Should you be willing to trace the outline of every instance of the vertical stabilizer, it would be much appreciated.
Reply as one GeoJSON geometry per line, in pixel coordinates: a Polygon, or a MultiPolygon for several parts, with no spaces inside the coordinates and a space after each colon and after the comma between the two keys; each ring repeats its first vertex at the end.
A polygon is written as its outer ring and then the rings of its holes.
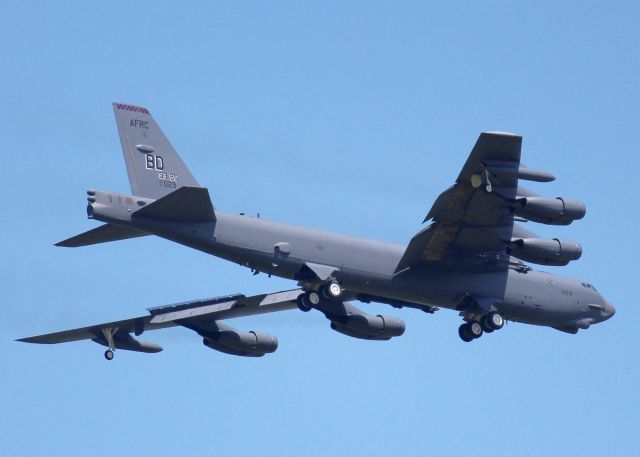
{"type": "Polygon", "coordinates": [[[120,103],[113,103],[114,111],[132,191],[134,195],[147,198],[158,199],[184,186],[195,187],[201,187],[199,185],[146,108],[120,103]]]}

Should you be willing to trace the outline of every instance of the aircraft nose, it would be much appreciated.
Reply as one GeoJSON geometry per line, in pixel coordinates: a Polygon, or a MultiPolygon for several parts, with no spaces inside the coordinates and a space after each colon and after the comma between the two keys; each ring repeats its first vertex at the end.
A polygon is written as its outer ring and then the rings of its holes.
{"type": "Polygon", "coordinates": [[[615,315],[616,311],[615,307],[608,301],[605,298],[603,306],[604,321],[605,320],[609,319],[615,315]]]}

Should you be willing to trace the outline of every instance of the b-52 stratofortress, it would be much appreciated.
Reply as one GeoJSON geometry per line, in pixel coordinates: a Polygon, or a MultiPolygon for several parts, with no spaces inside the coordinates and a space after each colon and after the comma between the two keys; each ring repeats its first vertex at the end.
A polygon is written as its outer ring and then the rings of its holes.
{"type": "Polygon", "coordinates": [[[400,318],[365,313],[352,302],[379,302],[397,308],[414,308],[430,313],[442,308],[458,311],[463,321],[457,332],[466,343],[503,328],[506,320],[554,328],[572,334],[613,317],[615,309],[590,283],[534,270],[524,262],[560,267],[580,258],[583,249],[578,243],[561,239],[542,239],[518,223],[529,221],[554,225],[567,225],[585,216],[585,204],[571,199],[542,197],[520,186],[520,180],[547,182],[555,179],[552,174],[521,165],[521,136],[502,132],[482,132],[454,184],[438,197],[423,222],[431,221],[406,246],[343,235],[222,211],[213,205],[207,188],[200,186],[145,107],[113,103],[133,196],[98,190],[88,190],[88,217],[105,224],[61,242],[57,246],[75,247],[151,235],[155,235],[247,267],[252,270],[297,281],[297,289],[254,296],[232,295],[150,308],[145,316],[27,338],[18,341],[49,344],[88,339],[107,347],[105,357],[111,361],[116,349],[153,353],[163,349],[158,345],[136,339],[142,332],[178,325],[198,333],[207,347],[233,355],[258,357],[277,350],[277,338],[266,333],[239,331],[221,322],[225,319],[292,309],[323,312],[335,331],[351,337],[385,341],[403,334],[406,326],[400,318]]]}

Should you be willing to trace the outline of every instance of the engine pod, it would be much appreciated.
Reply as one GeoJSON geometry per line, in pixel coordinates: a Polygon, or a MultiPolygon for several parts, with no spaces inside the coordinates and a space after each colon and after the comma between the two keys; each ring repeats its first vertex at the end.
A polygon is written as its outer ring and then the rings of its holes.
{"type": "Polygon", "coordinates": [[[233,355],[242,356],[259,357],[276,351],[278,346],[278,341],[275,336],[267,333],[251,331],[245,332],[239,331],[233,328],[219,323],[215,323],[213,331],[205,332],[203,340],[203,344],[212,349],[225,353],[233,355]]]}
{"type": "Polygon", "coordinates": [[[510,254],[522,260],[545,265],[563,266],[567,264],[571,261],[579,259],[582,254],[582,247],[578,242],[567,240],[563,240],[555,238],[550,240],[539,238],[521,238],[517,239],[512,239],[509,248],[510,254]]]}
{"type": "Polygon", "coordinates": [[[352,337],[364,339],[387,340],[393,337],[401,336],[405,330],[405,324],[402,320],[392,316],[384,316],[380,315],[374,316],[362,313],[352,314],[345,316],[337,316],[331,319],[331,328],[336,331],[352,337]]]}
{"type": "Polygon", "coordinates": [[[532,221],[537,222],[554,225],[568,225],[575,220],[583,218],[586,213],[586,208],[584,204],[578,201],[559,197],[554,199],[540,196],[528,196],[516,198],[513,207],[516,215],[532,221]]]}

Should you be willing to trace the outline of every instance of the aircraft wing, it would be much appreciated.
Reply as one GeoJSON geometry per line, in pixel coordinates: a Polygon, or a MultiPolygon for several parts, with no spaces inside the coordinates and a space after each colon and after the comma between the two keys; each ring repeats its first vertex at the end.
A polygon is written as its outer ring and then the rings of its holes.
{"type": "Polygon", "coordinates": [[[413,237],[395,271],[399,273],[409,268],[425,265],[459,268],[506,268],[509,258],[505,248],[512,236],[514,217],[510,206],[516,195],[518,184],[518,175],[523,169],[520,164],[522,136],[498,132],[486,132],[481,134],[462,169],[454,185],[439,195],[424,221],[432,220],[432,223],[413,237]]]}
{"type": "MultiPolygon", "coordinates": [[[[256,335],[256,332],[238,332],[231,328],[216,323],[220,320],[287,310],[296,308],[296,299],[301,293],[300,289],[246,297],[240,294],[185,302],[148,309],[149,314],[144,316],[41,335],[19,339],[17,341],[42,344],[53,344],[84,340],[91,340],[114,349],[118,348],[143,352],[158,352],[163,349],[156,344],[142,342],[133,338],[131,334],[138,336],[147,331],[176,326],[181,326],[194,330],[203,335],[212,334],[216,339],[221,333],[221,327],[227,335],[237,336],[256,335]]],[[[251,354],[251,347],[231,353],[238,355],[260,356],[260,351],[251,354]]],[[[235,345],[242,348],[241,343],[235,345]]]]}

